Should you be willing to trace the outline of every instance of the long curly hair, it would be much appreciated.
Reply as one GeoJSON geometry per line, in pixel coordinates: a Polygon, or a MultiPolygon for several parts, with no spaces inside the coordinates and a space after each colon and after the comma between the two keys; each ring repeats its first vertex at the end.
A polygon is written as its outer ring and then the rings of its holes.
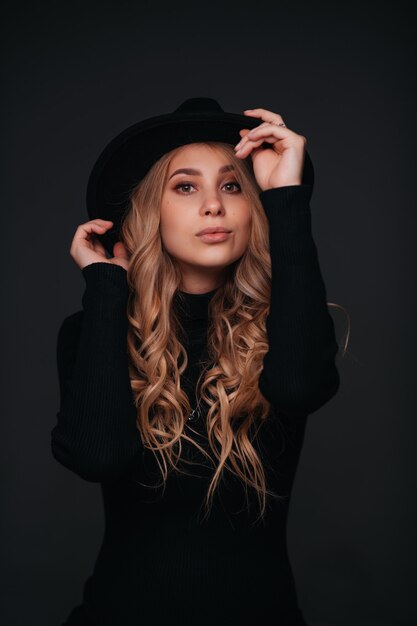
{"type": "Polygon", "coordinates": [[[180,377],[187,367],[188,359],[186,350],[180,339],[183,327],[174,307],[174,297],[181,285],[181,272],[175,260],[164,248],[160,232],[160,207],[171,161],[182,147],[176,148],[162,156],[130,193],[128,206],[121,223],[120,238],[131,256],[127,276],[130,292],[127,310],[129,373],[137,414],[137,425],[144,446],[154,453],[165,485],[170,470],[182,471],[178,466],[184,440],[196,447],[213,466],[214,472],[204,503],[207,513],[211,507],[214,494],[225,467],[243,482],[248,505],[248,486],[255,490],[262,519],[265,513],[267,494],[277,498],[285,498],[268,489],[263,464],[252,443],[251,432],[256,434],[270,412],[270,404],[259,391],[258,380],[263,367],[263,358],[268,350],[266,319],[269,312],[271,288],[271,266],[268,222],[259,197],[260,188],[257,183],[249,159],[239,160],[230,144],[218,142],[200,142],[226,156],[234,166],[234,174],[251,208],[252,222],[248,245],[242,257],[227,268],[225,281],[215,292],[209,303],[209,322],[207,351],[210,361],[198,377],[201,398],[208,406],[206,419],[209,450],[205,450],[185,432],[185,424],[192,409],[187,395],[180,385],[180,377]]]}

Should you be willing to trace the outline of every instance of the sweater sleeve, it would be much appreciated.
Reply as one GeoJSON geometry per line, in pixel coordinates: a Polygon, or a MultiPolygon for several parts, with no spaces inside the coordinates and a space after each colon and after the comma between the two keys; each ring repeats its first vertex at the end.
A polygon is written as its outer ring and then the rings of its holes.
{"type": "Polygon", "coordinates": [[[127,316],[128,287],[126,270],[122,267],[103,262],[96,262],[85,267],[82,271],[86,284],[82,300],[83,309],[65,318],[60,327],[57,340],[57,362],[60,391],[60,403],[56,423],[51,433],[51,448],[54,458],[64,466],[86,480],[96,482],[116,479],[127,469],[135,456],[143,449],[139,431],[136,426],[136,409],[128,371],[127,336],[128,323],[127,316]]]}
{"type": "Polygon", "coordinates": [[[340,378],[335,363],[335,358],[338,351],[333,320],[328,311],[326,291],[319,264],[317,249],[312,235],[310,202],[312,185],[302,184],[274,188],[260,192],[259,196],[268,220],[272,275],[270,311],[266,321],[269,349],[265,356],[259,383],[260,391],[276,410],[290,415],[302,417],[315,412],[335,395],[340,385],[340,378]]]}

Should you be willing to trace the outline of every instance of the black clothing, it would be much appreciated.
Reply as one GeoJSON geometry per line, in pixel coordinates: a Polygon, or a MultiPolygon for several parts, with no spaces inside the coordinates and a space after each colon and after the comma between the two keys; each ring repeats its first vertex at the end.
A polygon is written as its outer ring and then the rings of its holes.
{"type": "MultiPolygon", "coordinates": [[[[311,231],[310,185],[295,185],[262,191],[259,195],[268,219],[272,268],[271,308],[267,321],[269,347],[259,381],[260,390],[273,407],[254,444],[264,463],[268,486],[287,500],[269,499],[265,521],[257,526],[250,525],[259,515],[256,498],[252,512],[245,507],[244,488],[230,474],[215,494],[214,508],[204,523],[199,512],[213,470],[199,465],[184,467],[192,476],[171,472],[164,492],[149,489],[139,483],[151,484],[151,477],[161,478],[151,451],[144,450],[136,424],[136,414],[128,373],[126,304],[128,291],[125,269],[108,263],[92,263],[82,270],[87,285],[82,300],[83,309],[64,319],[58,335],[57,354],[61,399],[51,443],[53,455],[61,464],[87,481],[101,482],[105,513],[105,533],[92,576],[86,581],[82,606],[75,609],[66,624],[105,626],[175,625],[188,626],[212,624],[296,626],[305,624],[298,605],[295,585],[286,547],[286,524],[291,491],[304,436],[307,417],[335,396],[341,381],[334,361],[338,350],[333,322],[326,304],[326,292],[311,231]]],[[[202,294],[176,293],[174,301],[186,331],[189,363],[181,381],[193,408],[196,404],[195,385],[206,354],[208,306],[215,290],[202,294]]],[[[204,457],[192,446],[183,444],[184,455],[204,464],[204,457]]],[[[203,418],[191,423],[191,427],[204,435],[206,405],[202,401],[203,418]]]]}

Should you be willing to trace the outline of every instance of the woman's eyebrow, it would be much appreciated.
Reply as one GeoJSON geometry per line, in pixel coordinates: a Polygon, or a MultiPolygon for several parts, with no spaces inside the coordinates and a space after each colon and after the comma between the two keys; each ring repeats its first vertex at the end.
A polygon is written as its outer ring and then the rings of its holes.
{"type": "MultiPolygon", "coordinates": [[[[169,180],[174,176],[180,173],[182,173],[190,175],[202,175],[202,171],[192,168],[181,168],[174,171],[169,178],[169,180]]],[[[232,163],[227,165],[221,166],[219,169],[219,173],[222,173],[233,170],[235,169],[232,163]]]]}

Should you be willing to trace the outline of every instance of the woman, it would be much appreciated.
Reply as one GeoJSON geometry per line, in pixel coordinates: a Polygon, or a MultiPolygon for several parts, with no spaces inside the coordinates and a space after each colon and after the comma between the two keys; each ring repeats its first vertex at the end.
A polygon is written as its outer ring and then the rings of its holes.
{"type": "Polygon", "coordinates": [[[132,625],[272,624],[283,626],[306,624],[300,610],[286,545],[286,521],[292,485],[302,446],[307,417],[336,395],[340,382],[335,362],[338,347],[311,229],[310,199],[313,187],[313,171],[305,137],[287,128],[279,114],[265,109],[246,110],[243,115],[227,113],[210,97],[185,100],[173,113],[145,120],[122,132],[105,149],[94,166],[88,183],[87,204],[90,220],[77,228],[69,252],[86,280],[82,309],[66,318],[59,331],[57,351],[61,398],[52,438],[52,454],[63,465],[86,480],[101,483],[106,519],[104,538],[92,575],[86,582],[82,605],[74,609],[65,624],[132,625]],[[204,234],[207,229],[224,232],[204,234]]]}

